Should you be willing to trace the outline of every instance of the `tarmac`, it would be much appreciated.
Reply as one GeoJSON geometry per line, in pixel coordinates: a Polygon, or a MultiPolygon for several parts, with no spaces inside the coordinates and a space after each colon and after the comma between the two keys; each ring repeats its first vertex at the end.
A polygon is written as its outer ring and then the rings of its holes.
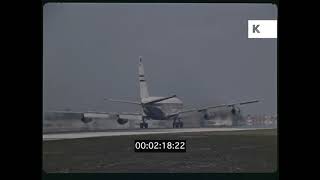
{"type": "Polygon", "coordinates": [[[180,133],[202,132],[213,132],[218,131],[216,132],[227,131],[243,131],[254,130],[273,129],[271,128],[234,128],[228,127],[230,128],[194,128],[164,129],[139,129],[117,130],[104,131],[96,132],[75,132],[59,133],[43,134],[43,141],[57,140],[70,139],[89,138],[98,137],[119,136],[139,135],[156,134],[180,133]]]}
{"type": "Polygon", "coordinates": [[[119,130],[114,130],[106,132],[88,132],[78,133],[72,132],[61,134],[43,134],[43,170],[48,173],[201,173],[264,173],[277,171],[277,129],[257,128],[186,128],[184,129],[149,129],[119,130]],[[140,153],[134,152],[134,141],[139,139],[179,139],[186,140],[186,152],[182,153],[140,153]]]}

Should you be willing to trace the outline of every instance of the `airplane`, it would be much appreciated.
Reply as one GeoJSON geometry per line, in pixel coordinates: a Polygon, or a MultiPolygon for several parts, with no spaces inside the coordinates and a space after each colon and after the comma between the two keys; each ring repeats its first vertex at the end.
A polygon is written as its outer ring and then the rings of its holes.
{"type": "Polygon", "coordinates": [[[148,128],[148,124],[147,121],[152,120],[173,120],[172,128],[183,128],[183,122],[181,116],[182,114],[192,112],[199,112],[203,114],[204,119],[208,120],[213,116],[207,110],[212,109],[223,107],[231,107],[231,114],[235,115],[240,114],[240,109],[236,106],[259,102],[259,100],[254,100],[228,104],[224,104],[186,110],[183,109],[183,102],[175,95],[165,97],[161,97],[151,96],[149,94],[144,68],[142,61],[142,57],[140,55],[139,59],[139,63],[138,70],[139,74],[140,97],[140,101],[117,100],[113,99],[107,99],[110,101],[115,102],[132,104],[137,105],[141,107],[141,113],[127,113],[123,114],[119,113],[115,114],[118,123],[123,124],[128,123],[129,119],[120,118],[120,115],[136,115],[141,116],[142,121],[140,124],[140,128],[148,128]]]}
{"type": "Polygon", "coordinates": [[[175,95],[165,97],[161,97],[151,96],[149,94],[147,83],[145,76],[144,67],[142,62],[142,58],[140,55],[139,59],[138,72],[139,77],[140,95],[140,101],[117,100],[113,99],[104,99],[113,102],[126,103],[141,106],[141,112],[137,113],[121,113],[99,112],[93,111],[81,112],[59,111],[52,111],[50,112],[66,113],[75,117],[81,115],[80,118],[82,122],[87,123],[91,122],[94,119],[100,119],[98,118],[107,119],[113,119],[115,118],[118,123],[122,125],[127,123],[130,119],[123,118],[120,116],[126,115],[130,115],[139,116],[141,120],[140,128],[148,128],[148,124],[147,121],[154,120],[173,120],[172,128],[183,128],[183,123],[181,115],[186,113],[195,112],[202,113],[205,120],[209,120],[218,116],[216,115],[220,113],[221,119],[225,119],[227,115],[225,109],[219,113],[213,113],[213,114],[209,112],[210,109],[223,108],[221,107],[231,108],[230,113],[234,116],[240,116],[240,110],[239,105],[243,105],[260,102],[258,100],[254,100],[235,103],[218,105],[184,110],[182,101],[175,95]]]}

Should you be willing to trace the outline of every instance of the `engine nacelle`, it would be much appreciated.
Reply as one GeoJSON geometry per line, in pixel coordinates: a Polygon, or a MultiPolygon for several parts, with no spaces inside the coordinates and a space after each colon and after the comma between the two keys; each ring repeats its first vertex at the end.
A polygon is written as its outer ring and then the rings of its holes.
{"type": "Polygon", "coordinates": [[[118,118],[117,121],[120,125],[126,124],[128,121],[128,119],[120,118],[118,118]]]}
{"type": "Polygon", "coordinates": [[[214,119],[216,116],[216,114],[214,113],[204,112],[203,114],[203,118],[206,120],[214,119]]]}
{"type": "Polygon", "coordinates": [[[219,119],[224,120],[228,120],[226,119],[230,118],[230,111],[222,110],[215,112],[203,112],[203,118],[206,120],[219,119]]]}
{"type": "Polygon", "coordinates": [[[82,113],[81,121],[84,123],[89,123],[95,120],[100,119],[106,119],[110,118],[110,115],[106,113],[95,113],[85,112],[87,113],[82,113]]]}
{"type": "Polygon", "coordinates": [[[83,123],[88,123],[92,121],[93,121],[93,119],[88,117],[85,117],[83,114],[81,120],[83,123]]]}
{"type": "Polygon", "coordinates": [[[236,107],[233,107],[231,110],[232,115],[235,115],[240,114],[240,108],[236,107]]]}

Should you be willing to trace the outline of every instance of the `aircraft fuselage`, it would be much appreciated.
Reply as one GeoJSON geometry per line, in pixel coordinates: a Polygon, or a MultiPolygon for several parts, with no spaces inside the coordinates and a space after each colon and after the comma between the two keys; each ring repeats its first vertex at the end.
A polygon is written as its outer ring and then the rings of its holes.
{"type": "MultiPolygon", "coordinates": [[[[176,98],[173,98],[165,100],[155,103],[148,105],[148,104],[143,106],[143,111],[145,115],[148,119],[159,120],[168,120],[168,118],[167,116],[173,113],[176,113],[182,110],[183,108],[183,103],[180,99],[175,97],[176,98]]],[[[149,98],[145,98],[144,97],[143,102],[153,101],[151,100],[162,98],[160,97],[147,97],[149,98]]]]}

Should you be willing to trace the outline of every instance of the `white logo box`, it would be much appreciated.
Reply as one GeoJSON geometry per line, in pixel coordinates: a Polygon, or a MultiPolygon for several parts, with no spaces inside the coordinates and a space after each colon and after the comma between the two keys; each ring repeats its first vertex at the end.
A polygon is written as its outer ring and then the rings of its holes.
{"type": "Polygon", "coordinates": [[[248,20],[248,38],[277,38],[277,20],[248,20]]]}

